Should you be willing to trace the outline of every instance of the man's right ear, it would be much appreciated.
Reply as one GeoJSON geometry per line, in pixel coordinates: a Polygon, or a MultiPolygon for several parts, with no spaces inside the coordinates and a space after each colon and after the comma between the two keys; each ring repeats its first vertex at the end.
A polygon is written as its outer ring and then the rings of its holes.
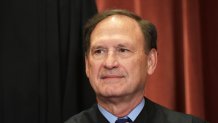
{"type": "Polygon", "coordinates": [[[86,75],[89,79],[89,64],[87,56],[85,56],[85,67],[86,75]]]}

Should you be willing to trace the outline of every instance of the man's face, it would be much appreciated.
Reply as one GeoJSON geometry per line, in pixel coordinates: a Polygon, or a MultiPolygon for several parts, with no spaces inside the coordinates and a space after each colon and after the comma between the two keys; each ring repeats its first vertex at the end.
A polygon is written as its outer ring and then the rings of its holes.
{"type": "Polygon", "coordinates": [[[102,21],[96,26],[91,35],[90,42],[90,50],[86,57],[86,73],[90,81],[92,87],[96,93],[97,97],[107,97],[105,98],[114,97],[129,96],[131,95],[136,96],[144,93],[144,88],[147,76],[149,74],[153,72],[149,72],[148,61],[149,57],[148,52],[147,56],[144,49],[144,39],[143,35],[139,26],[135,20],[125,16],[119,15],[115,15],[107,18],[102,21]]]}

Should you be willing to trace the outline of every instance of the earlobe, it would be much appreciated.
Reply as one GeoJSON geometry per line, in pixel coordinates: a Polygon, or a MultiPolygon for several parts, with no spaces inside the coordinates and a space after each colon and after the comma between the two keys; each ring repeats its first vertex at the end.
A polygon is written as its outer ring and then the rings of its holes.
{"type": "Polygon", "coordinates": [[[148,71],[147,69],[148,75],[154,74],[153,73],[156,68],[157,64],[157,53],[156,49],[152,49],[149,53],[148,58],[148,63],[147,61],[148,65],[148,71]]]}

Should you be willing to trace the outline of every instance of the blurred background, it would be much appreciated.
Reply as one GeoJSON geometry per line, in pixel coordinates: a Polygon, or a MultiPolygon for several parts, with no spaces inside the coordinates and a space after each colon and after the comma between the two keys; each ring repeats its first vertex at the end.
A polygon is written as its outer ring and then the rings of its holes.
{"type": "Polygon", "coordinates": [[[96,13],[109,9],[126,9],[136,13],[145,19],[150,21],[156,25],[158,32],[158,64],[157,69],[147,82],[145,95],[152,100],[171,109],[182,112],[194,115],[207,120],[212,123],[218,122],[216,117],[218,113],[218,96],[217,92],[218,88],[217,78],[218,70],[218,54],[216,50],[218,46],[218,1],[216,0],[95,0],[20,0],[0,1],[0,13],[1,17],[0,28],[0,110],[0,122],[3,123],[60,123],[75,114],[91,106],[95,101],[95,96],[84,73],[84,60],[82,50],[82,29],[85,22],[96,13]]]}

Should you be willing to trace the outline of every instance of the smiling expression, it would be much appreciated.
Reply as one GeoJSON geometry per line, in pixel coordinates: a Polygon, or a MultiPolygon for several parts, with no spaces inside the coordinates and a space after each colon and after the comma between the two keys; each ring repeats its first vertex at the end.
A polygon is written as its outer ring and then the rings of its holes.
{"type": "Polygon", "coordinates": [[[97,97],[107,97],[105,98],[114,97],[118,97],[122,96],[143,94],[147,76],[149,70],[148,67],[148,56],[144,48],[145,43],[143,35],[141,29],[136,21],[126,16],[122,15],[114,15],[108,17],[97,24],[95,28],[91,34],[90,43],[90,49],[86,57],[86,73],[90,81],[92,87],[96,93],[97,97]]]}

